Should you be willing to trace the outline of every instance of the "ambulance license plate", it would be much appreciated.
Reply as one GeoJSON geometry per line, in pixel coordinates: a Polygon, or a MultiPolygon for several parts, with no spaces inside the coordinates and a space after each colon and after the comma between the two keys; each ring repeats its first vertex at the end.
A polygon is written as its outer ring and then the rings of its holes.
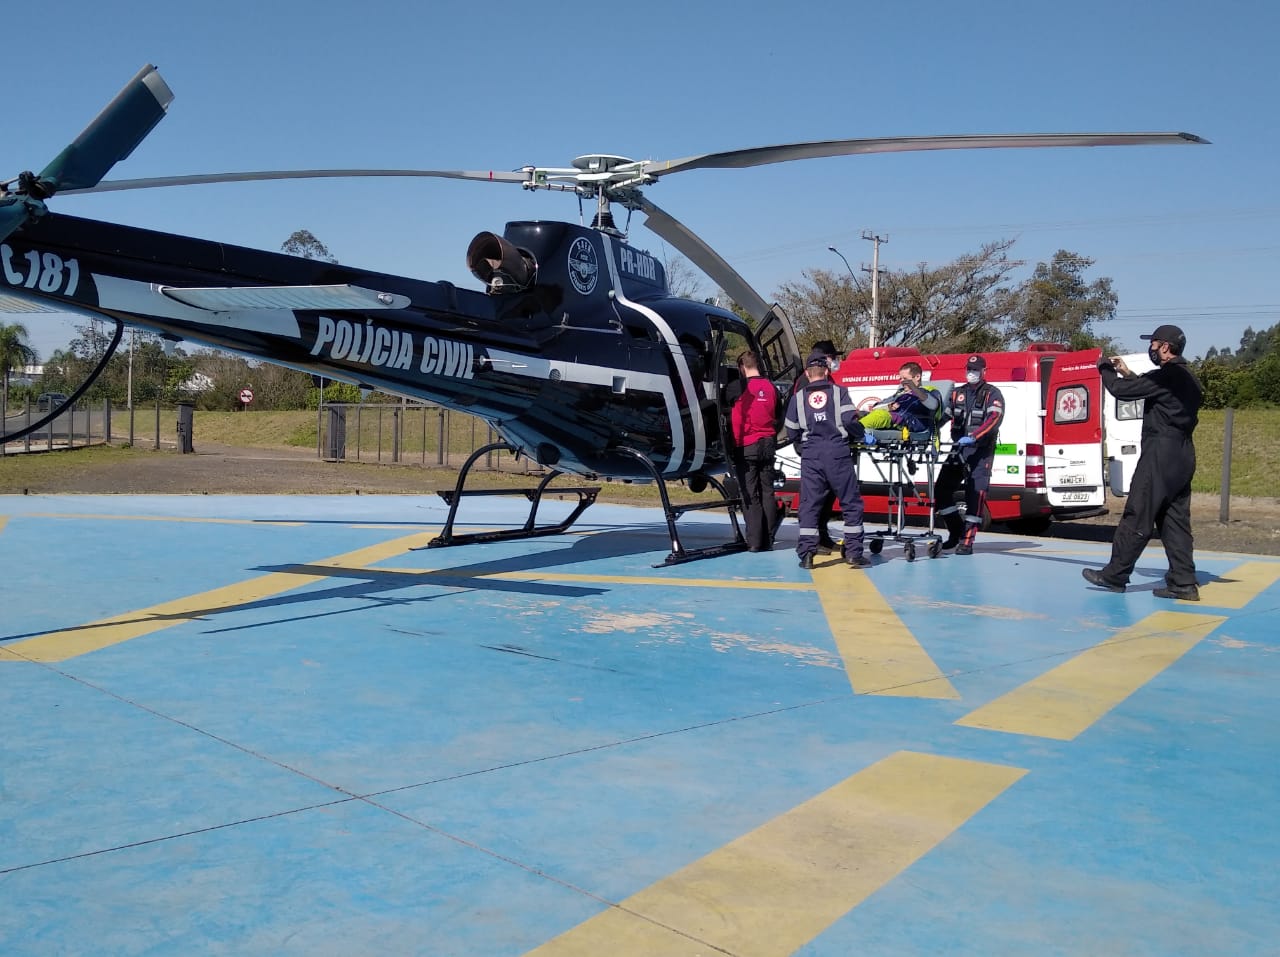
{"type": "Polygon", "coordinates": [[[1091,494],[1087,492],[1069,492],[1062,495],[1062,501],[1065,503],[1079,503],[1088,502],[1091,494]]]}

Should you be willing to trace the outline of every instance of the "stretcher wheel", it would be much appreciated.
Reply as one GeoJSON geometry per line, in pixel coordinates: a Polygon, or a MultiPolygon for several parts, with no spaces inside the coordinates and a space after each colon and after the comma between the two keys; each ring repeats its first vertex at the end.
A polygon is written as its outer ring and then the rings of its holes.
{"type": "Polygon", "coordinates": [[[872,539],[868,546],[871,553],[877,555],[881,553],[883,546],[883,541],[880,539],[872,539]]]}
{"type": "Polygon", "coordinates": [[[916,551],[914,543],[907,542],[904,546],[904,555],[907,562],[913,562],[916,557],[916,551]]]}
{"type": "Polygon", "coordinates": [[[928,554],[930,558],[937,558],[940,554],[942,550],[942,544],[940,540],[934,539],[928,544],[928,554]]]}

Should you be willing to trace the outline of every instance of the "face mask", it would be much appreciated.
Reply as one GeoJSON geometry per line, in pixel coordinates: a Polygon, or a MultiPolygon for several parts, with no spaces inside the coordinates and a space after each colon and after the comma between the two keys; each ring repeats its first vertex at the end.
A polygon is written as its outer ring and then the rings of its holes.
{"type": "Polygon", "coordinates": [[[975,371],[968,371],[966,374],[966,381],[968,384],[975,385],[979,383],[982,377],[980,372],[975,371]]]}
{"type": "Polygon", "coordinates": [[[1148,348],[1148,357],[1153,364],[1157,366],[1161,365],[1161,358],[1160,351],[1155,348],[1148,348]]]}

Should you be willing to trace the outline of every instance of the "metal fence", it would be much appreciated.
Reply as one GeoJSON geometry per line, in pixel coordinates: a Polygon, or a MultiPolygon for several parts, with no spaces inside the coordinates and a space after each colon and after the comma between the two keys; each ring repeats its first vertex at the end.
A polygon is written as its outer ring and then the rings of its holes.
{"type": "MultiPolygon", "coordinates": [[[[82,400],[32,433],[3,445],[0,454],[10,454],[71,448],[106,442],[110,437],[121,441],[120,429],[125,423],[121,420],[122,409],[113,410],[107,400],[92,402],[82,400]]],[[[39,408],[33,403],[27,402],[20,410],[10,407],[5,410],[3,434],[8,435],[29,427],[46,415],[48,410],[39,408]]],[[[133,417],[127,416],[128,410],[123,411],[128,422],[136,424],[138,413],[146,415],[149,411],[135,409],[133,417]]],[[[159,408],[155,411],[157,444],[159,449],[159,408]]]]}
{"type": "MultiPolygon", "coordinates": [[[[415,464],[431,467],[459,467],[476,450],[501,438],[484,420],[435,405],[405,401],[398,403],[325,404],[317,412],[317,455],[328,461],[353,461],[374,463],[415,464]]],[[[485,469],[530,473],[546,471],[526,457],[502,452],[489,452],[477,466],[485,469]]]]}
{"type": "MultiPolygon", "coordinates": [[[[426,467],[460,467],[475,450],[500,438],[482,419],[430,404],[404,401],[399,403],[325,404],[316,412],[316,455],[325,461],[420,465],[426,467]]],[[[199,418],[188,403],[113,408],[106,400],[81,401],[35,432],[0,448],[0,455],[71,448],[110,442],[143,448],[191,450],[199,441],[199,418]]],[[[526,457],[491,451],[475,467],[509,472],[545,474],[545,470],[526,457]]],[[[3,435],[28,427],[47,414],[30,403],[6,416],[3,435]]]]}

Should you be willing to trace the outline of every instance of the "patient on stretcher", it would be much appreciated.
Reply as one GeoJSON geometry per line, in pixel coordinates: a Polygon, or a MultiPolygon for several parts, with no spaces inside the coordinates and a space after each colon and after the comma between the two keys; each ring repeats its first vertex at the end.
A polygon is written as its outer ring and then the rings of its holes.
{"type": "Polygon", "coordinates": [[[937,435],[936,425],[941,419],[949,401],[951,382],[922,383],[922,368],[917,362],[907,362],[899,370],[901,385],[893,395],[879,403],[860,418],[864,428],[880,433],[878,439],[896,439],[902,437],[902,429],[907,431],[907,441],[922,444],[935,440],[937,435]]]}

